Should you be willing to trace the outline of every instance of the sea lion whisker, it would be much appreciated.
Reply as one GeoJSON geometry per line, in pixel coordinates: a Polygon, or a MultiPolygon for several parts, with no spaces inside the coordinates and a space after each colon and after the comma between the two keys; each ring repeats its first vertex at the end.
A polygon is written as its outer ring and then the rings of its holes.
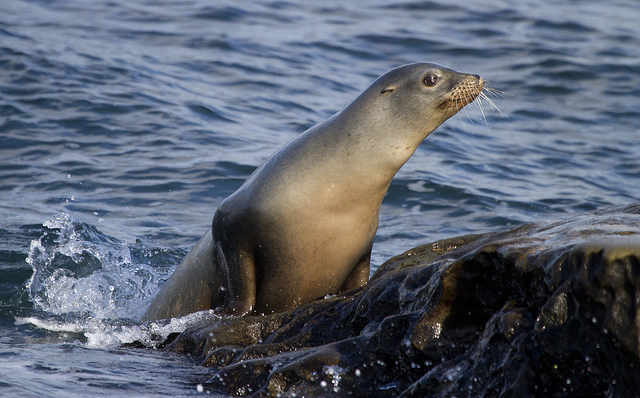
{"type": "MultiPolygon", "coordinates": [[[[470,84],[464,84],[461,88],[460,93],[461,93],[460,97],[456,100],[456,104],[460,103],[462,105],[457,108],[458,113],[460,109],[464,108],[465,114],[472,125],[474,123],[465,106],[470,103],[474,101],[477,97],[479,92],[478,87],[470,84]]],[[[466,130],[466,124],[465,124],[461,114],[459,114],[459,118],[466,130]]]]}
{"type": "MultiPolygon", "coordinates": [[[[481,101],[478,101],[478,106],[482,106],[480,105],[484,99],[484,101],[485,101],[502,116],[508,119],[510,118],[505,114],[505,113],[501,111],[491,98],[486,94],[485,95],[484,89],[479,95],[481,101]]],[[[492,92],[491,90],[487,90],[488,92],[492,92]]]]}
{"type": "MultiPolygon", "coordinates": [[[[467,108],[464,108],[464,113],[467,118],[471,124],[474,124],[474,122],[470,115],[469,114],[467,108]]],[[[465,129],[466,130],[466,125],[463,118],[461,113],[459,113],[459,118],[465,129]]],[[[473,136],[473,132],[467,130],[471,136],[472,134],[473,136]]]]}
{"type": "MultiPolygon", "coordinates": [[[[464,129],[467,130],[467,127],[465,123],[461,113],[459,111],[460,109],[464,109],[465,114],[471,123],[473,124],[473,120],[470,117],[468,113],[466,108],[464,108],[464,104],[463,103],[462,108],[457,109],[456,112],[458,112],[458,117],[463,126],[464,129]]],[[[470,134],[472,134],[471,132],[470,134]]]]}
{"type": "MultiPolygon", "coordinates": [[[[488,130],[489,129],[490,129],[486,116],[482,103],[482,101],[478,101],[477,104],[477,106],[481,113],[483,119],[488,130]]],[[[487,97],[482,93],[480,93],[479,96],[479,98],[483,99],[483,98],[487,97]]]]}
{"type": "Polygon", "coordinates": [[[496,88],[492,86],[490,82],[485,81],[485,84],[480,94],[481,101],[477,101],[479,105],[485,99],[489,105],[494,109],[502,116],[508,119],[508,116],[502,112],[490,97],[490,95],[496,97],[505,98],[506,94],[505,92],[496,88]]]}
{"type": "Polygon", "coordinates": [[[485,80],[485,84],[483,88],[483,91],[487,91],[493,95],[503,98],[505,98],[507,94],[503,91],[496,88],[492,86],[490,82],[486,81],[485,80]]]}
{"type": "Polygon", "coordinates": [[[455,106],[455,111],[456,113],[460,111],[462,108],[460,105],[460,94],[458,93],[456,93],[451,102],[451,107],[455,106]]]}

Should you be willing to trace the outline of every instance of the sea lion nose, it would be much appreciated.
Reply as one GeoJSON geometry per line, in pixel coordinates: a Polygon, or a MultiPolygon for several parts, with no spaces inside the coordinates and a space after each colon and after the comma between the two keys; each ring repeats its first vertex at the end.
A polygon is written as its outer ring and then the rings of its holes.
{"type": "Polygon", "coordinates": [[[482,90],[484,86],[484,80],[479,75],[475,74],[472,75],[477,79],[477,85],[478,85],[480,90],[482,90]]]}

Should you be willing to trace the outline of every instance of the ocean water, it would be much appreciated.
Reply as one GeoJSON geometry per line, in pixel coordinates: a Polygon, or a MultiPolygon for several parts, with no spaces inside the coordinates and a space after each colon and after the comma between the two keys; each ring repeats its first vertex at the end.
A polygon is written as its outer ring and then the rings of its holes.
{"type": "Polygon", "coordinates": [[[169,333],[182,330],[199,316],[143,325],[137,321],[156,290],[210,224],[215,208],[282,144],[341,109],[387,69],[417,60],[439,63],[461,71],[479,74],[501,93],[491,97],[500,112],[487,103],[470,105],[430,136],[397,175],[383,204],[372,259],[374,268],[390,257],[425,242],[464,234],[494,231],[533,221],[560,218],[589,210],[637,202],[640,193],[640,4],[636,0],[596,1],[485,1],[481,2],[419,1],[313,2],[291,1],[158,1],[3,0],[0,4],[0,376],[0,396],[196,395],[211,371],[197,365],[197,360],[126,344],[138,341],[150,348],[169,333]]]}

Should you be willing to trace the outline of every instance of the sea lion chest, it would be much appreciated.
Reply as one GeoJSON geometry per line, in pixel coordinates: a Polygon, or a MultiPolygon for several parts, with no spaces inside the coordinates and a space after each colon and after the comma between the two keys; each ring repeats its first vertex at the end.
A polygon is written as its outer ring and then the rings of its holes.
{"type": "Polygon", "coordinates": [[[350,166],[344,162],[344,154],[323,152],[322,141],[310,136],[294,141],[277,153],[250,177],[245,184],[221,205],[216,216],[224,221],[217,228],[235,242],[235,252],[226,254],[231,257],[243,254],[253,258],[252,264],[257,276],[256,308],[268,308],[275,310],[293,307],[297,303],[309,301],[331,293],[337,293],[349,274],[360,260],[369,253],[377,229],[380,204],[388,186],[388,181],[374,186],[365,183],[361,176],[349,172],[350,166]]]}

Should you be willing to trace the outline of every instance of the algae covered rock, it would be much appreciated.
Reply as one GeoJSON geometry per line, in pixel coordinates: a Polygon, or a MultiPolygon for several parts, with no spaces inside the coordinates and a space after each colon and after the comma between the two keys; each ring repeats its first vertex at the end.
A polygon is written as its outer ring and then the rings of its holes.
{"type": "Polygon", "coordinates": [[[211,378],[203,385],[212,392],[241,396],[321,396],[404,397],[637,396],[640,388],[640,205],[590,212],[561,221],[527,224],[508,231],[455,238],[420,246],[382,264],[365,287],[342,295],[312,302],[287,313],[205,321],[186,330],[174,340],[169,349],[201,357],[203,365],[212,367],[211,378]]]}

